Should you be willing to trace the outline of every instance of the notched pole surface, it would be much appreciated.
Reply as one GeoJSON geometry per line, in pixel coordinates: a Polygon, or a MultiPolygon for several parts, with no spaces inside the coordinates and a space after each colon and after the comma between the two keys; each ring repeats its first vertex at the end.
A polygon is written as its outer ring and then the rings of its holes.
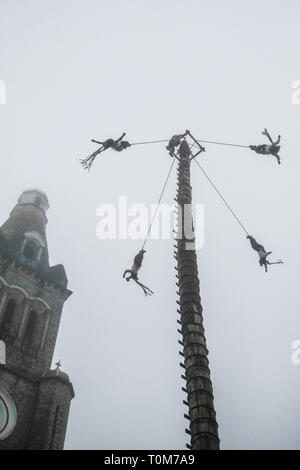
{"type": "Polygon", "coordinates": [[[213,391],[210,375],[208,353],[203,325],[202,311],[196,253],[193,239],[186,239],[183,228],[184,222],[188,222],[189,226],[193,227],[191,206],[192,200],[192,189],[190,183],[190,149],[187,141],[183,140],[179,147],[178,180],[178,191],[176,199],[178,206],[177,266],[178,276],[179,298],[181,330],[179,330],[182,335],[184,362],[187,396],[187,404],[189,409],[188,420],[191,442],[187,447],[193,450],[219,450],[218,428],[214,406],[213,391]],[[189,204],[190,210],[184,211],[184,204],[189,204]]]}

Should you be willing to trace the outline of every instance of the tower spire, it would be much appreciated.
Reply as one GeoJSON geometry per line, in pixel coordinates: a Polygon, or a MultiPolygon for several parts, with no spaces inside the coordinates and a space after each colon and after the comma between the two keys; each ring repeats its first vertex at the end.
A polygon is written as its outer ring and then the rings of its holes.
{"type": "Polygon", "coordinates": [[[192,199],[192,189],[190,183],[190,148],[186,140],[182,140],[178,153],[179,157],[178,172],[178,192],[175,199],[178,205],[178,229],[176,258],[177,262],[180,314],[180,322],[181,327],[179,331],[182,335],[182,339],[184,362],[186,387],[187,399],[185,403],[189,409],[188,417],[190,426],[186,431],[191,437],[191,443],[188,447],[194,450],[219,450],[218,428],[214,406],[213,391],[209,368],[208,353],[203,322],[197,262],[195,247],[195,238],[191,239],[187,237],[186,230],[187,226],[193,229],[193,220],[191,207],[192,199]]]}

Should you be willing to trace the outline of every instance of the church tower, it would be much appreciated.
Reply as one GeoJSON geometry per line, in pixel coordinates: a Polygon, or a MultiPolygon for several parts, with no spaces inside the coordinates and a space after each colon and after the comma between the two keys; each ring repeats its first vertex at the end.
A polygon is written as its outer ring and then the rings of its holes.
{"type": "Polygon", "coordinates": [[[7,221],[0,228],[0,337],[1,345],[5,344],[6,354],[5,364],[0,364],[0,450],[36,449],[49,450],[63,449],[71,399],[74,397],[73,387],[67,374],[61,371],[58,366],[55,370],[50,370],[64,303],[72,293],[67,288],[68,281],[63,265],[49,266],[49,260],[46,233],[47,218],[46,213],[49,207],[47,196],[39,190],[25,190],[19,198],[7,221]]]}

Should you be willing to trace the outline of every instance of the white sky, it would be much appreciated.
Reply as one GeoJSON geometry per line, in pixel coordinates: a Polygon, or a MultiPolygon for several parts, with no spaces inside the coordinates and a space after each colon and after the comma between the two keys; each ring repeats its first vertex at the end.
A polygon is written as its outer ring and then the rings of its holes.
{"type": "MultiPolygon", "coordinates": [[[[292,82],[300,78],[299,61],[299,1],[264,1],[128,0],[25,0],[0,0],[0,79],[6,82],[7,104],[0,106],[0,146],[2,166],[0,220],[5,220],[23,189],[37,187],[45,191],[50,201],[48,239],[51,264],[65,264],[73,296],[65,304],[54,360],[62,359],[63,369],[70,374],[77,395],[72,403],[65,448],[70,449],[184,449],[187,441],[179,363],[173,245],[172,241],[149,241],[141,278],[156,292],[152,298],[146,298],[134,284],[124,282],[121,275],[141,246],[140,240],[99,241],[96,237],[96,208],[103,202],[117,204],[119,195],[127,195],[130,204],[140,202],[150,205],[156,202],[170,163],[164,144],[133,147],[120,154],[108,152],[99,159],[90,173],[84,172],[77,160],[96,149],[90,140],[119,136],[124,129],[131,142],[167,138],[188,128],[200,139],[249,144],[265,143],[261,132],[266,126],[272,135],[282,134],[282,164],[244,149],[207,145],[201,163],[222,191],[247,228],[273,255],[286,261],[285,265],[273,267],[265,274],[241,229],[195,165],[192,177],[194,202],[205,204],[205,245],[198,255],[204,318],[222,449],[300,449],[300,410],[299,401],[300,367],[291,363],[291,342],[300,338],[299,301],[299,273],[300,267],[298,207],[299,193],[299,136],[300,106],[291,104],[292,82]]],[[[175,172],[163,200],[171,203],[175,190],[175,172]]]]}

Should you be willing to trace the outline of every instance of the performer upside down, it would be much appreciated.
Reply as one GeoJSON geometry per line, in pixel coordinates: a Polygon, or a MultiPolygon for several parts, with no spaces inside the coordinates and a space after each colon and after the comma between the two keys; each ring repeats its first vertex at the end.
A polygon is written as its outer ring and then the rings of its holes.
{"type": "Polygon", "coordinates": [[[125,278],[127,282],[131,280],[132,279],[141,287],[145,295],[152,295],[154,292],[146,286],[138,281],[138,272],[141,267],[144,255],[146,251],[142,249],[134,258],[134,262],[131,269],[129,269],[125,270],[123,274],[123,278],[125,278]],[[129,273],[130,274],[128,277],[124,277],[129,273]]]}
{"type": "Polygon", "coordinates": [[[283,261],[280,260],[275,262],[268,262],[267,257],[273,252],[266,252],[265,248],[256,241],[254,237],[253,237],[249,235],[247,237],[250,241],[250,243],[253,249],[258,253],[259,257],[259,262],[260,266],[264,266],[265,270],[266,273],[267,271],[267,267],[268,265],[277,264],[283,264],[283,261]]]}
{"type": "Polygon", "coordinates": [[[270,135],[266,129],[262,132],[262,134],[267,136],[267,137],[271,143],[271,145],[269,145],[265,144],[256,146],[254,145],[250,145],[249,148],[259,154],[266,155],[273,155],[277,160],[279,165],[281,162],[280,158],[278,154],[281,148],[278,144],[280,143],[281,136],[279,135],[275,143],[274,141],[273,141],[270,135]]]}
{"type": "Polygon", "coordinates": [[[110,148],[114,150],[119,152],[126,149],[127,148],[132,145],[127,141],[126,141],[121,140],[125,137],[126,133],[123,133],[119,138],[115,140],[111,138],[108,139],[103,142],[92,139],[92,142],[96,143],[101,145],[101,147],[89,156],[85,158],[80,160],[81,165],[85,168],[84,169],[90,170],[91,167],[97,155],[110,148]]]}

